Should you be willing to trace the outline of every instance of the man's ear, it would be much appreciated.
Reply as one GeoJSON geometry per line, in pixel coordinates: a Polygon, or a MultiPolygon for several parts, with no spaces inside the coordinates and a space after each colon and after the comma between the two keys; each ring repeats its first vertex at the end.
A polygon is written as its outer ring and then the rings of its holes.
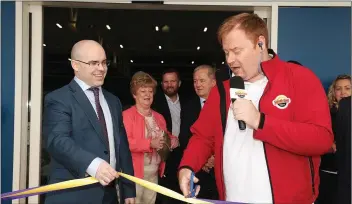
{"type": "Polygon", "coordinates": [[[79,72],[79,66],[77,62],[71,61],[71,65],[74,71],[79,72]]]}

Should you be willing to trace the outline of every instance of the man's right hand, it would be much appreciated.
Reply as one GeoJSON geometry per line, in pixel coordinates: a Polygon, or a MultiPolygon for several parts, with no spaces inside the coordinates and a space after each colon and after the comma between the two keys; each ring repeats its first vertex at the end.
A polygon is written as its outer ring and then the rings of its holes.
{"type": "Polygon", "coordinates": [[[99,166],[96,173],[95,178],[104,186],[108,185],[109,183],[118,177],[118,173],[105,161],[102,161],[99,166]]]}
{"type": "MultiPolygon", "coordinates": [[[[182,168],[179,172],[178,176],[180,188],[182,192],[185,197],[189,195],[190,195],[191,192],[190,187],[191,172],[192,174],[191,170],[190,170],[186,168],[182,168]]],[[[200,186],[198,184],[195,195],[197,196],[200,190],[200,186]]],[[[193,181],[195,183],[196,183],[200,180],[194,176],[193,181]]]]}

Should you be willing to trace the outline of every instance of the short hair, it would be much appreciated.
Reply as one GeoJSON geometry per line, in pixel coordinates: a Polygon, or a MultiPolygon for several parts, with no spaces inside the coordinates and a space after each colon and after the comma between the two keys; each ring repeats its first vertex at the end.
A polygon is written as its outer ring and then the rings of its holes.
{"type": "Polygon", "coordinates": [[[334,81],[333,81],[328,90],[328,96],[327,94],[328,99],[328,102],[331,109],[333,106],[337,107],[338,105],[335,95],[334,91],[336,86],[337,81],[345,79],[347,79],[351,81],[351,77],[352,76],[348,75],[342,74],[344,75],[338,75],[334,81]]]}
{"type": "Polygon", "coordinates": [[[205,65],[201,65],[199,66],[194,69],[193,74],[199,70],[203,69],[207,69],[208,71],[208,75],[210,78],[214,78],[215,80],[215,70],[212,66],[204,64],[205,65]]]}
{"type": "Polygon", "coordinates": [[[149,74],[142,71],[137,71],[132,77],[130,84],[130,90],[133,96],[134,95],[135,95],[138,89],[142,87],[151,87],[153,90],[154,94],[156,93],[156,89],[157,83],[155,79],[150,75],[149,74]]]}
{"type": "Polygon", "coordinates": [[[226,35],[236,28],[237,29],[243,30],[249,39],[256,45],[259,37],[264,35],[266,46],[267,48],[268,46],[269,39],[268,34],[268,29],[266,24],[265,21],[256,14],[246,13],[242,13],[237,15],[229,17],[230,18],[225,19],[225,20],[219,28],[217,34],[219,43],[222,44],[222,41],[225,35],[226,35]]]}
{"type": "Polygon", "coordinates": [[[162,74],[162,81],[164,76],[164,75],[168,73],[176,73],[178,80],[180,80],[180,76],[178,71],[177,70],[173,68],[169,68],[169,69],[164,70],[162,74]]]}
{"type": "Polygon", "coordinates": [[[303,65],[299,62],[294,60],[290,60],[286,62],[296,64],[298,65],[302,65],[301,66],[303,65]]]}

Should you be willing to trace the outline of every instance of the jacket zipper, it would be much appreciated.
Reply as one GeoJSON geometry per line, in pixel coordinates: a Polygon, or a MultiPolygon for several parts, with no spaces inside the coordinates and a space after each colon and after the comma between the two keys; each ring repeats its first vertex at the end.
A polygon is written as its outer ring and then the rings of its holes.
{"type": "Polygon", "coordinates": [[[315,175],[314,171],[314,167],[312,159],[312,157],[307,158],[309,159],[309,163],[310,167],[311,179],[312,187],[313,197],[315,194],[315,187],[314,189],[315,184],[314,179],[315,175]]]}
{"type": "MultiPolygon", "coordinates": [[[[272,204],[275,204],[274,195],[273,187],[272,182],[271,175],[268,162],[266,150],[266,146],[265,146],[264,142],[262,142],[264,151],[265,159],[268,173],[270,185],[272,197],[272,204]]],[[[270,86],[270,82],[268,77],[268,81],[261,98],[259,100],[258,107],[258,111],[260,111],[260,108],[261,100],[269,88],[270,86]]],[[[263,71],[264,76],[266,76],[265,72],[263,70],[261,66],[262,73],[263,71]]]]}

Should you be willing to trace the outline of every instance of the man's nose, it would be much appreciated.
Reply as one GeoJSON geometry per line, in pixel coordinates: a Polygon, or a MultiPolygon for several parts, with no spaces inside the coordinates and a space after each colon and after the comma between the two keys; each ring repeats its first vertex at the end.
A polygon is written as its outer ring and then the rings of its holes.
{"type": "Polygon", "coordinates": [[[98,65],[98,70],[103,71],[104,71],[106,67],[102,65],[104,64],[100,63],[98,65]]]}
{"type": "Polygon", "coordinates": [[[227,65],[228,63],[231,67],[231,63],[232,63],[236,61],[236,55],[230,52],[227,57],[226,59],[227,65]]]}

